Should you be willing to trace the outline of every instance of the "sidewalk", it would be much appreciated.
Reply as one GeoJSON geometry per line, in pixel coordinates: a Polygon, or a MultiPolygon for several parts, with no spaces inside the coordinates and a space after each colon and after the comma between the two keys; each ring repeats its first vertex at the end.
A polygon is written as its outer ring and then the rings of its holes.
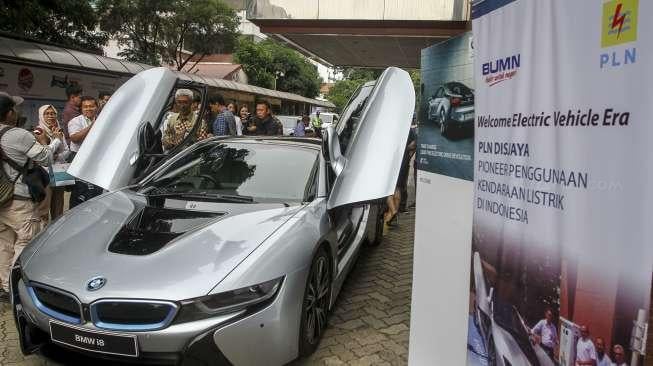
{"type": "Polygon", "coordinates": [[[298,365],[407,365],[412,277],[414,209],[408,213],[400,215],[399,226],[388,231],[382,244],[378,248],[364,247],[356,265],[345,282],[329,321],[329,325],[317,351],[310,359],[295,363],[298,365]]]}

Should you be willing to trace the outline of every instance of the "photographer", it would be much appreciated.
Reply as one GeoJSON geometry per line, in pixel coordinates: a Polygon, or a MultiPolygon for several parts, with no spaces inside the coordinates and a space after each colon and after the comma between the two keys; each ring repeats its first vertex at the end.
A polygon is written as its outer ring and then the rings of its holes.
{"type": "Polygon", "coordinates": [[[16,128],[17,114],[15,107],[24,101],[19,97],[13,97],[5,93],[0,93],[0,143],[2,163],[2,177],[0,186],[7,189],[2,189],[0,213],[0,280],[2,287],[0,294],[0,300],[8,301],[9,277],[11,267],[29,241],[42,229],[42,222],[36,211],[36,204],[44,199],[45,194],[43,190],[39,192],[36,186],[25,183],[31,175],[28,170],[33,163],[40,165],[47,165],[51,149],[55,150],[64,142],[57,136],[48,147],[46,134],[41,134],[36,137],[31,133],[23,129],[16,128]]]}

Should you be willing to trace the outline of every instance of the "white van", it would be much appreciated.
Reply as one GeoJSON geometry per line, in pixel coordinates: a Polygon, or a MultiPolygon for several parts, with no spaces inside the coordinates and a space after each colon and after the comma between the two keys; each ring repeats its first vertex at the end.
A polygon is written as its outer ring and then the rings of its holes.
{"type": "MultiPolygon", "coordinates": [[[[338,121],[339,115],[335,113],[327,112],[320,112],[320,117],[323,123],[322,127],[324,128],[331,124],[332,124],[338,121]]],[[[315,119],[316,115],[316,113],[315,112],[310,115],[311,122],[315,119]]]]}
{"type": "Polygon", "coordinates": [[[294,130],[296,126],[298,121],[301,121],[302,116],[275,115],[275,117],[279,119],[279,120],[283,126],[283,135],[286,136],[290,136],[294,135],[294,130]]]}

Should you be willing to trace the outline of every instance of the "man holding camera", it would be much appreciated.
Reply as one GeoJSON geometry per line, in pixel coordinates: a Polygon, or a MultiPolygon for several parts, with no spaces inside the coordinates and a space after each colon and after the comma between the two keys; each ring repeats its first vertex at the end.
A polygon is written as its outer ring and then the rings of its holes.
{"type": "Polygon", "coordinates": [[[13,184],[13,196],[7,199],[0,208],[0,301],[8,301],[9,283],[9,278],[11,267],[29,241],[42,229],[42,221],[35,209],[36,204],[29,186],[23,181],[26,172],[25,168],[28,162],[46,166],[51,149],[56,149],[62,142],[61,132],[48,146],[46,137],[42,134],[35,136],[31,133],[21,128],[16,128],[17,114],[15,107],[23,102],[22,98],[0,93],[0,142],[2,165],[2,178],[13,184]]]}

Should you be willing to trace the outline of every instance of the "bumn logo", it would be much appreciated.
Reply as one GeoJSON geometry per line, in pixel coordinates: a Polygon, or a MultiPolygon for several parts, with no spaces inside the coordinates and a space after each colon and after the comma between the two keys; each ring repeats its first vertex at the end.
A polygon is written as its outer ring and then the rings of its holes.
{"type": "Polygon", "coordinates": [[[482,74],[486,83],[487,83],[491,86],[503,81],[513,78],[520,66],[521,60],[521,54],[517,54],[488,62],[482,64],[482,74]]]}
{"type": "Polygon", "coordinates": [[[608,47],[630,42],[637,41],[638,0],[613,0],[603,4],[601,47],[608,47]]]}

